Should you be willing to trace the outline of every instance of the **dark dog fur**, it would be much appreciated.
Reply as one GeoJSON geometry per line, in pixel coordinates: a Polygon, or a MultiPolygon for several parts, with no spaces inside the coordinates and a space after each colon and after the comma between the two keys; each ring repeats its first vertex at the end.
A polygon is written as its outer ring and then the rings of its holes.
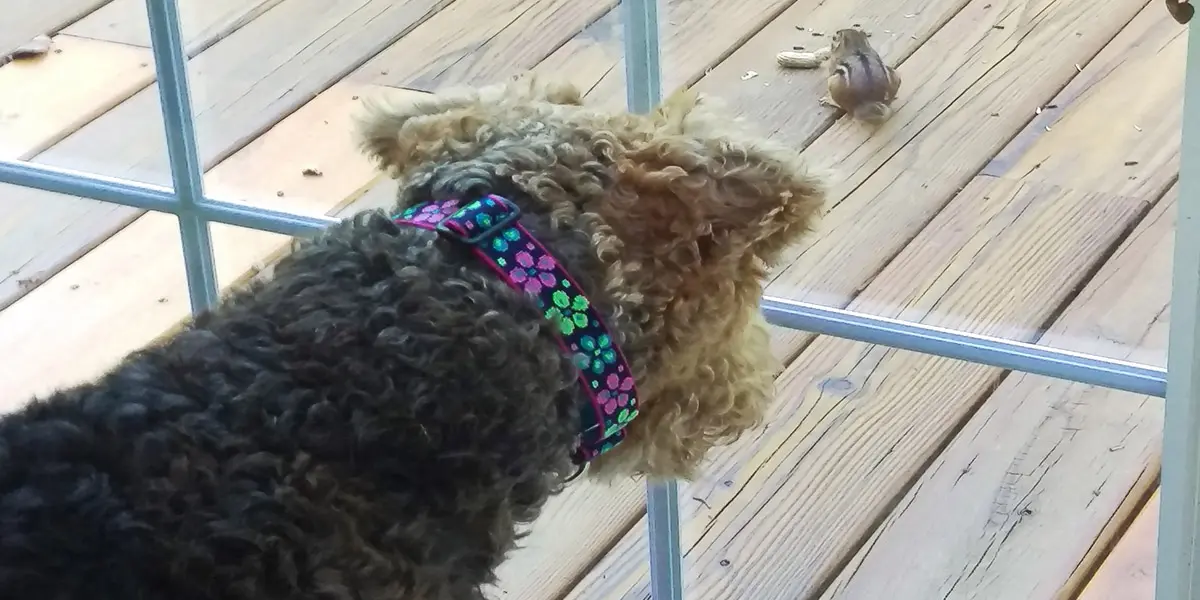
{"type": "MultiPolygon", "coordinates": [[[[99,380],[57,393],[0,420],[0,598],[56,600],[476,599],[516,540],[517,525],[530,522],[574,470],[570,462],[583,395],[549,325],[530,299],[508,287],[461,247],[424,230],[394,224],[386,214],[368,211],[296,246],[267,281],[233,293],[219,307],[164,343],[135,353],[99,380]]],[[[638,379],[643,408],[625,443],[593,464],[595,473],[690,477],[710,447],[730,441],[761,420],[771,393],[772,364],[757,304],[767,263],[808,228],[821,200],[822,188],[787,151],[752,138],[703,98],[681,93],[652,115],[607,114],[584,108],[574,88],[522,79],[408,108],[377,109],[365,122],[367,152],[402,180],[398,209],[424,199],[493,191],[522,206],[524,224],[556,254],[606,316],[638,379]]]]}

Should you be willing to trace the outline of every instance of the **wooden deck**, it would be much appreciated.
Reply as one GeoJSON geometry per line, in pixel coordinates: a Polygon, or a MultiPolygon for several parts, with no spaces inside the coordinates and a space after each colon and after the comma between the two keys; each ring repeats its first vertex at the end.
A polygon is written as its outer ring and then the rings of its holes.
{"type": "MultiPolygon", "coordinates": [[[[1158,365],[1164,365],[1186,33],[1156,0],[1029,0],[674,0],[664,14],[665,85],[690,85],[720,95],[838,178],[822,228],[778,269],[767,293],[1158,365]],[[874,136],[818,106],[820,75],[776,69],[776,51],[828,43],[827,31],[860,23],[905,79],[896,117],[874,136]]],[[[705,476],[682,490],[687,596],[692,599],[928,600],[933,598],[1135,600],[1151,599],[1156,505],[1162,402],[1154,399],[826,337],[776,330],[776,349],[787,361],[773,418],[762,432],[716,454],[705,476]]],[[[181,0],[202,157],[211,194],[266,207],[337,215],[389,201],[390,182],[378,180],[352,144],[349,123],[363,97],[434,92],[448,85],[487,83],[528,68],[570,77],[596,102],[623,103],[620,26],[614,0],[181,0]]],[[[0,192],[0,385],[7,410],[33,394],[94,376],[125,354],[174,328],[188,313],[187,293],[174,218],[6,185],[0,192]]],[[[20,6],[0,22],[0,51],[54,31],[57,51],[43,59],[0,66],[0,156],[169,184],[142,0],[45,0],[20,6]]],[[[495,597],[539,600],[648,598],[643,489],[632,480],[612,488],[579,484],[554,501],[523,549],[506,565],[495,597]]],[[[222,284],[241,281],[283,251],[284,237],[218,225],[212,229],[222,284]]]]}

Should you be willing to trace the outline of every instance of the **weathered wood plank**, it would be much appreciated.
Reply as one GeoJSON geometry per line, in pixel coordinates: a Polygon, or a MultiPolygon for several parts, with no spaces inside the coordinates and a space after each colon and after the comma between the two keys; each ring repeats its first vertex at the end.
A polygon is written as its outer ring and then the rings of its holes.
{"type": "MultiPolygon", "coordinates": [[[[943,512],[923,532],[923,546],[933,546],[940,564],[923,564],[920,576],[889,586],[889,592],[928,593],[937,577],[956,582],[955,593],[1000,598],[1072,597],[1157,475],[1162,401],[1031,377],[1010,376],[922,480],[897,511],[843,574],[832,596],[857,597],[888,577],[883,571],[903,572],[903,560],[879,562],[886,554],[895,559],[896,537],[936,503],[943,512]],[[996,497],[1028,497],[1030,514],[996,515],[996,497]],[[963,453],[969,453],[970,474],[946,490],[945,473],[965,469],[963,453]],[[983,506],[991,507],[991,518],[982,524],[977,517],[983,506]],[[967,566],[985,560],[986,578],[967,566]],[[997,473],[996,461],[1009,461],[1002,474],[997,473]],[[1034,472],[1037,477],[1014,477],[1012,473],[1034,472]]],[[[1186,41],[1177,24],[1149,7],[1067,88],[986,169],[997,176],[1048,181],[1078,188],[1117,190],[1133,196],[1152,195],[1178,168],[1179,134],[1186,41]],[[1139,94],[1127,92],[1136,81],[1139,94]],[[1094,134],[1103,123],[1104,136],[1094,134]]],[[[1175,191],[1151,213],[1041,341],[1053,346],[1160,365],[1165,361],[1175,191]]],[[[1093,595],[1134,600],[1151,580],[1137,577],[1136,555],[1117,559],[1109,578],[1089,587],[1093,595]]],[[[1153,525],[1148,540],[1127,543],[1153,547],[1153,525]]]]}
{"type": "MultiPolygon", "coordinates": [[[[1010,375],[849,565],[826,597],[858,598],[884,588],[901,598],[947,595],[957,596],[1022,599],[1071,597],[1158,474],[1162,401],[1035,377],[1010,375]],[[897,544],[911,548],[914,523],[921,520],[921,546],[930,549],[918,572],[907,571],[897,544]]],[[[1179,135],[1186,40],[1177,24],[1150,5],[1093,60],[987,167],[986,172],[1010,180],[1042,181],[1084,190],[1109,190],[1137,198],[1153,198],[1178,170],[1179,135]]],[[[1040,342],[1077,351],[1159,365],[1165,364],[1175,194],[1175,189],[1149,214],[1040,342]]],[[[1118,597],[1133,599],[1114,583],[1118,597]]],[[[1144,585],[1133,575],[1129,586],[1144,585]]]]}
{"type": "MultiPolygon", "coordinates": [[[[197,2],[178,0],[178,9],[186,54],[193,56],[269,10],[284,0],[201,0],[197,2]]],[[[151,47],[145,0],[113,0],[85,18],[64,29],[64,33],[75,36],[120,43],[147,48],[151,47]]]]}
{"type": "MultiPolygon", "coordinates": [[[[171,250],[170,262],[144,260],[145,254],[175,243],[174,225],[160,224],[160,241],[127,227],[87,257],[91,268],[74,265],[31,294],[0,314],[0,335],[41,346],[20,358],[31,360],[24,365],[3,366],[8,397],[23,398],[30,392],[83,379],[110,366],[123,352],[138,347],[187,313],[177,250],[171,250]],[[90,273],[105,281],[105,288],[116,285],[112,264],[140,264],[136,271],[121,274],[121,287],[138,291],[115,296],[110,305],[93,302],[70,287],[90,273]],[[73,321],[70,327],[43,320],[42,328],[19,328],[36,313],[35,306],[50,306],[56,311],[85,310],[90,317],[73,321]],[[61,366],[59,358],[72,347],[90,355],[84,360],[61,366]],[[115,328],[114,324],[129,321],[129,315],[139,315],[139,324],[148,319],[147,326],[115,328]],[[106,254],[104,259],[90,257],[110,245],[130,254],[106,254]],[[101,337],[108,341],[98,359],[92,341],[101,337]],[[173,311],[173,319],[149,316],[168,307],[173,311]],[[46,331],[46,327],[61,331],[62,336],[46,331]],[[32,374],[28,379],[19,378],[20,373],[32,374]]],[[[527,542],[528,548],[516,554],[503,568],[496,596],[557,599],[597,557],[629,528],[630,520],[643,512],[641,483],[632,482],[612,488],[584,483],[553,500],[527,542]]],[[[290,200],[312,196],[301,185],[313,182],[282,182],[254,167],[238,170],[247,181],[241,182],[227,170],[219,180],[210,181],[215,193],[240,189],[268,190],[267,198],[274,198],[272,189],[280,188],[290,200]]],[[[243,256],[259,256],[252,264],[259,265],[271,254],[263,252],[261,243],[243,242],[231,251],[231,244],[218,242],[217,253],[222,265],[230,265],[227,254],[234,251],[243,256]]],[[[310,164],[309,147],[292,138],[284,144],[294,146],[294,154],[272,156],[274,163],[310,164]]],[[[695,62],[693,78],[698,77],[705,66],[718,59],[723,50],[719,43],[710,46],[711,55],[695,62]]],[[[672,30],[671,35],[697,37],[703,31],[690,28],[672,30]]],[[[723,11],[754,10],[754,6],[723,4],[723,11]]],[[[575,72],[590,69],[587,63],[563,66],[575,72]]],[[[222,282],[237,270],[222,266],[222,282]]],[[[332,168],[326,159],[317,161],[327,175],[332,168]]],[[[338,198],[337,191],[327,189],[320,197],[338,198]]],[[[484,73],[487,69],[473,68],[469,73],[484,73]]],[[[256,234],[264,239],[278,238],[269,234],[256,234]]],[[[545,36],[559,35],[543,30],[545,36]]]]}
{"type": "MultiPolygon", "coordinates": [[[[691,553],[698,589],[725,589],[752,579],[763,597],[796,597],[796,587],[817,593],[885,510],[995,384],[999,370],[821,337],[785,376],[781,396],[801,399],[790,411],[799,428],[782,427],[791,437],[708,527],[710,534],[691,553]],[[780,518],[800,524],[797,528],[779,527],[780,518]]],[[[1046,184],[984,177],[976,177],[874,280],[850,306],[855,309],[990,334],[1028,338],[1087,277],[1089,271],[1144,211],[1144,198],[1059,189],[1046,184]]],[[[1139,175],[1157,178],[1157,194],[1173,180],[1169,169],[1149,168],[1139,175]]],[[[1052,8],[1041,13],[1052,30],[1057,12],[1052,8]]],[[[903,177],[891,187],[906,192],[903,177]]],[[[1095,143],[1120,145],[1121,138],[1095,143]]],[[[1036,28],[1025,41],[1034,46],[1036,28]]]]}
{"type": "MultiPolygon", "coordinates": [[[[753,36],[797,0],[760,0],[752,6],[736,0],[668,0],[660,18],[663,23],[663,41],[661,49],[663,89],[667,91],[692,84],[731,51],[753,36]],[[689,37],[683,32],[696,32],[697,37],[689,37]]],[[[622,106],[625,100],[622,34],[619,9],[614,8],[588,28],[562,46],[537,67],[536,71],[566,76],[569,80],[587,90],[590,102],[603,106],[622,106]],[[588,69],[579,69],[580,64],[588,64],[588,69]]]]}
{"type": "MultiPolygon", "coordinates": [[[[429,27],[420,28],[379,54],[348,77],[352,81],[435,92],[448,86],[473,86],[499,81],[539,63],[612,7],[614,1],[582,2],[567,0],[461,0],[432,17],[429,27]],[[413,55],[423,56],[423,61],[411,61],[413,55]]],[[[571,69],[588,68],[576,62],[571,69]]]]}
{"type": "Polygon", "coordinates": [[[1160,514],[1159,491],[1157,490],[1113,549],[1107,558],[1079,596],[1079,600],[1154,600],[1156,567],[1158,519],[1160,514]]]}
{"type": "Polygon", "coordinates": [[[111,108],[151,82],[154,74],[149,51],[124,45],[78,38],[67,35],[53,37],[54,51],[41,58],[14,62],[0,68],[0,159],[28,159],[111,108]]]}
{"type": "MultiPolygon", "coordinates": [[[[982,167],[1027,120],[1015,114],[1027,105],[1029,116],[1077,72],[1073,63],[1085,64],[1144,4],[1136,1],[1120,5],[1108,20],[1083,19],[1090,14],[1082,2],[1053,2],[1028,11],[1038,17],[1026,23],[1019,19],[1025,4],[979,3],[968,5],[901,66],[909,91],[895,119],[870,138],[853,123],[839,122],[804,152],[817,163],[832,164],[837,161],[846,181],[835,189],[835,201],[855,189],[857,210],[834,215],[836,226],[830,227],[829,218],[807,245],[838,247],[805,265],[813,275],[800,280],[803,269],[795,269],[798,285],[768,291],[782,296],[805,297],[804,291],[817,289],[805,299],[821,301],[829,300],[817,285],[831,278],[847,286],[843,295],[866,286],[891,257],[920,230],[971,175],[970,166],[982,167]],[[1033,49],[1055,45],[1055,59],[1066,65],[1033,65],[1045,55],[1033,49]],[[1010,112],[1008,117],[979,128],[973,115],[1010,112]],[[876,266],[870,270],[846,269],[848,261],[870,261],[876,266]],[[882,164],[890,168],[876,181],[867,179],[882,164]],[[1019,28],[1021,45],[1004,32],[1019,28]],[[1031,82],[1021,73],[1045,71],[1031,82]],[[855,176],[866,181],[866,185],[851,184],[855,176]],[[959,177],[947,185],[947,176],[959,177]]],[[[776,448],[785,441],[808,448],[816,442],[805,437],[819,427],[824,431],[831,425],[821,419],[846,418],[831,398],[842,385],[857,389],[845,377],[819,374],[822,370],[839,372],[853,367],[862,357],[850,352],[854,345],[840,347],[843,357],[826,345],[801,359],[810,380],[829,380],[823,401],[817,404],[812,397],[822,397],[819,390],[804,392],[809,383],[794,375],[799,366],[793,367],[774,413],[778,417],[755,439],[715,456],[709,475],[688,490],[699,501],[684,503],[695,511],[684,527],[685,547],[708,532],[710,539],[746,523],[729,521],[735,514],[744,519],[764,503],[751,498],[773,492],[744,482],[763,478],[776,469],[767,467],[790,452],[776,448]]],[[[763,551],[786,555],[778,560],[800,561],[808,554],[809,562],[780,569],[779,578],[790,578],[791,592],[781,592],[779,587],[754,587],[770,598],[773,592],[789,599],[815,593],[854,546],[855,535],[839,529],[836,535],[815,531],[821,518],[832,519],[814,508],[803,510],[806,518],[817,520],[804,530],[810,537],[828,544],[809,553],[797,550],[806,546],[785,547],[756,540],[763,551]]],[[[922,249],[916,262],[901,267],[903,283],[873,286],[879,293],[859,299],[855,309],[910,318],[921,318],[928,309],[895,311],[911,302],[913,281],[923,281],[930,285],[950,286],[952,280],[932,279],[951,258],[928,253],[966,243],[954,240],[972,225],[960,222],[954,230],[940,232],[936,242],[925,233],[930,248],[922,249]],[[930,271],[921,274],[914,264],[930,271]]],[[[621,557],[640,556],[641,541],[630,535],[631,547],[624,543],[585,580],[572,597],[642,597],[646,591],[647,575],[645,566],[621,557]]],[[[734,560],[698,550],[688,556],[691,592],[720,596],[728,582],[719,576],[754,567],[721,567],[721,560],[734,560]]],[[[1075,193],[1076,210],[1094,201],[1091,211],[1105,205],[1128,220],[1137,215],[1137,202],[1113,196],[1098,201],[1075,193]]],[[[824,127],[817,119],[805,120],[796,129],[780,128],[775,135],[801,143],[824,127]]],[[[955,326],[990,315],[968,313],[966,307],[943,304],[957,318],[945,318],[944,325],[955,326]]],[[[781,101],[774,109],[769,101],[750,106],[769,115],[758,119],[772,123],[787,106],[781,101]]],[[[896,15],[893,22],[879,21],[867,27],[877,32],[887,30],[903,33],[904,15],[896,15]]],[[[731,62],[724,75],[725,84],[732,90],[747,64],[731,62]]],[[[1008,190],[1008,201],[1027,200],[1047,186],[1008,190]]],[[[794,491],[776,501],[803,506],[813,494],[794,491]]],[[[783,338],[779,345],[782,355],[791,355],[805,340],[783,338]]],[[[961,203],[980,202],[984,191],[979,186],[961,203]]],[[[876,511],[886,508],[886,491],[876,490],[876,511]]],[[[803,21],[820,29],[838,20],[823,21],[814,16],[803,21]]],[[[961,272],[967,259],[959,256],[946,272],[961,272]]],[[[1064,292],[1066,277],[1040,293],[1064,292]]],[[[899,390],[910,384],[908,376],[889,382],[899,390]]],[[[755,579],[778,583],[768,575],[755,570],[755,579]]],[[[765,94],[777,94],[776,83],[768,80],[765,94]]],[[[725,63],[705,79],[717,88],[722,83],[712,79],[725,63]]],[[[1110,243],[1121,230],[1103,229],[1110,243]]],[[[1106,246],[1099,245],[1088,260],[1095,260],[1106,246]]],[[[1038,312],[1021,306],[1025,320],[1038,312]]],[[[703,547],[721,547],[722,541],[712,540],[703,547]]],[[[963,389],[952,383],[943,394],[963,389]]],[[[793,254],[802,258],[806,255],[804,246],[793,254]]],[[[1025,322],[1004,317],[999,323],[1025,322]]],[[[1055,256],[1045,258],[1052,263],[1064,258],[1055,256]]],[[[1009,329],[999,328],[996,333],[1009,334],[1009,329]]],[[[859,514],[853,520],[872,520],[859,514]]],[[[836,527],[852,525],[838,520],[836,527]]],[[[972,243],[984,243],[986,235],[972,243]]],[[[778,561],[766,564],[779,568],[778,561]]],[[[792,474],[801,482],[805,476],[792,474]]]]}
{"type": "MultiPolygon", "coordinates": [[[[1160,399],[1013,372],[1009,374],[918,481],[824,596],[826,600],[876,597],[884,591],[898,600],[940,597],[983,597],[999,600],[1029,600],[1074,597],[1078,584],[1095,565],[1096,556],[1138,507],[1158,476],[1163,407],[1160,399]]],[[[1176,192],[1172,191],[1151,213],[1040,340],[1042,344],[1140,362],[1165,361],[1176,192]]]]}
{"type": "Polygon", "coordinates": [[[59,33],[63,28],[106,4],[110,0],[51,0],[29,1],[13,0],[4,6],[4,17],[0,22],[0,56],[5,55],[39,35],[50,35],[59,33]]]}
{"type": "MultiPolygon", "coordinates": [[[[778,437],[790,434],[708,526],[708,532],[691,551],[692,585],[717,597],[736,586],[749,586],[759,598],[810,597],[819,592],[882,516],[995,382],[997,369],[821,337],[781,379],[781,396],[793,404],[794,416],[780,425],[778,437]]],[[[969,185],[864,293],[863,303],[886,315],[946,326],[969,323],[972,331],[990,333],[1015,325],[1030,328],[1054,313],[1053,297],[1083,282],[1090,267],[1123,233],[1126,224],[1140,213],[1141,201],[1124,197],[1056,190],[1047,186],[980,179],[969,185]]]]}
{"type": "MultiPolygon", "coordinates": [[[[409,0],[400,4],[387,0],[286,0],[189,61],[193,85],[193,102],[201,161],[208,167],[223,159],[430,16],[450,0],[409,0]]],[[[30,286],[18,286],[17,280],[42,281],[142,214],[133,209],[4,185],[0,194],[0,272],[0,309],[21,296],[30,286]]],[[[36,162],[161,184],[170,184],[162,125],[159,115],[157,86],[150,86],[34,158],[36,162]]]]}
{"type": "MultiPolygon", "coordinates": [[[[1037,108],[1046,104],[1146,3],[1141,0],[1128,0],[1102,16],[1089,5],[1046,0],[1034,4],[972,1],[960,15],[905,63],[907,77],[920,80],[927,73],[933,86],[915,80],[898,108],[898,115],[877,135],[843,119],[803,152],[813,163],[836,169],[840,176],[831,207],[820,226],[822,233],[793,248],[767,293],[842,307],[940,210],[951,196],[981,170],[1034,115],[1037,108]]],[[[792,358],[812,337],[802,332],[775,331],[778,355],[792,358]]]]}
{"type": "MultiPolygon", "coordinates": [[[[23,350],[20,354],[33,360],[14,370],[2,365],[5,403],[0,411],[11,411],[32,396],[97,375],[112,367],[121,356],[145,344],[190,315],[176,220],[170,215],[151,212],[143,215],[0,314],[0,337],[23,350]],[[70,324],[54,315],[75,315],[70,324]],[[97,339],[106,340],[101,347],[94,344],[97,339]],[[74,357],[65,363],[61,356],[74,357]]],[[[270,208],[321,213],[337,207],[337,203],[351,198],[375,177],[370,165],[356,152],[350,130],[357,88],[335,85],[213,170],[208,177],[212,189],[218,193],[234,190],[246,192],[251,204],[270,208]],[[324,177],[304,177],[296,164],[321,164],[324,177]],[[288,190],[286,197],[275,196],[278,188],[288,190]]],[[[223,283],[234,282],[285,246],[289,238],[271,233],[213,224],[212,231],[218,277],[223,283]]]]}
{"type": "MultiPolygon", "coordinates": [[[[54,37],[54,52],[40,60],[14,62],[0,72],[0,156],[27,159],[43,151],[152,83],[155,76],[149,44],[144,0],[115,0],[67,27],[62,34],[54,37]]],[[[223,0],[198,4],[183,0],[180,4],[185,45],[190,55],[194,55],[282,0],[258,0],[251,2],[223,0]]]]}

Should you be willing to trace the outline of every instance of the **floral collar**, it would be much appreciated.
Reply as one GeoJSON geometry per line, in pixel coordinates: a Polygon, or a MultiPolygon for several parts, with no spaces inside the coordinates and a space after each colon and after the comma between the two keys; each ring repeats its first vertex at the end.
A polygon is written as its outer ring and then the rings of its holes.
{"type": "Polygon", "coordinates": [[[627,425],[638,413],[637,391],[629,365],[599,315],[582,290],[553,256],[519,221],[521,212],[514,203],[500,196],[489,195],[464,205],[457,199],[419,203],[406,209],[393,221],[434,231],[470,247],[475,255],[515,290],[523,291],[535,299],[547,319],[556,325],[560,346],[572,356],[579,373],[579,382],[590,402],[581,413],[581,426],[578,447],[572,455],[574,462],[581,466],[614,447],[625,438],[627,425]]]}

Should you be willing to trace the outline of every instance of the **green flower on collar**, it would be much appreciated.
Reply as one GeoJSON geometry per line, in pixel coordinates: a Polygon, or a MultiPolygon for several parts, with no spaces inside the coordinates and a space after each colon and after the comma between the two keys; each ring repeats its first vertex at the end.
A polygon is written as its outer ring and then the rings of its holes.
{"type": "Polygon", "coordinates": [[[551,299],[554,305],[545,312],[546,318],[559,325],[559,329],[562,335],[571,335],[579,328],[587,327],[589,319],[585,311],[590,307],[588,300],[580,295],[570,295],[561,290],[555,290],[552,294],[551,299]]]}

